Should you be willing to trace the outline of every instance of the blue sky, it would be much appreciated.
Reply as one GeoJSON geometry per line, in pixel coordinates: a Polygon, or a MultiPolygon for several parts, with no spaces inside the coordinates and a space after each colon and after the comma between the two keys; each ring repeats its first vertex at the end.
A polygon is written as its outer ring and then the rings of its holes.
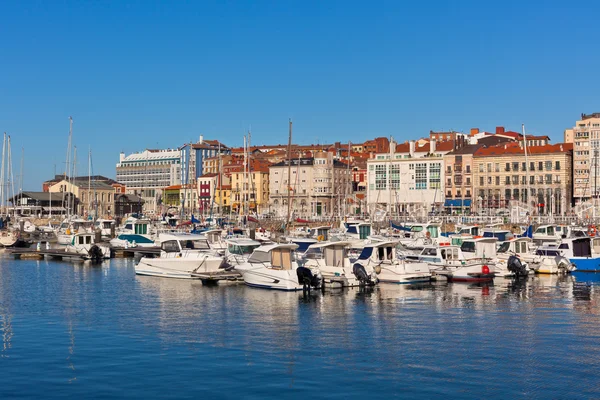
{"type": "Polygon", "coordinates": [[[498,124],[517,131],[524,122],[529,133],[548,134],[554,142],[561,141],[564,128],[572,126],[580,114],[600,111],[596,19],[600,6],[592,2],[377,1],[361,2],[350,1],[143,1],[0,1],[0,130],[11,134],[15,175],[19,173],[21,147],[25,153],[24,189],[41,191],[41,182],[64,170],[69,116],[74,117],[74,143],[78,146],[79,172],[87,174],[87,149],[92,148],[94,173],[113,177],[120,150],[129,153],[150,148],[176,147],[202,135],[239,147],[244,133],[251,126],[254,144],[286,143],[288,117],[294,120],[294,142],[306,143],[344,141],[360,142],[376,136],[392,136],[399,141],[425,136],[431,130],[467,130],[473,126],[490,131],[498,124]]]}

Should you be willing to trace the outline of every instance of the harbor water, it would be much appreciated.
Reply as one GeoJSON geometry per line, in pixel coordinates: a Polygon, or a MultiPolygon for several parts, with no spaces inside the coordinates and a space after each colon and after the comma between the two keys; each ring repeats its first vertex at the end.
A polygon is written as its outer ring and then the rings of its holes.
{"type": "Polygon", "coordinates": [[[231,284],[209,287],[195,281],[135,276],[133,259],[114,259],[98,265],[41,260],[16,260],[0,255],[0,399],[27,398],[304,398],[544,398],[600,398],[600,287],[595,285],[596,275],[537,276],[520,283],[497,279],[494,285],[440,284],[419,286],[383,285],[372,290],[349,290],[311,294],[276,292],[231,284]]]}

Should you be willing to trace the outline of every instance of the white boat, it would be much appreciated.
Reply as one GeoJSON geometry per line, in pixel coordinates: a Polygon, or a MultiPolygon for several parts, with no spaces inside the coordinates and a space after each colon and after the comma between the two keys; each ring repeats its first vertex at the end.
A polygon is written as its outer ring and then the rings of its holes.
{"type": "Polygon", "coordinates": [[[303,261],[303,266],[307,267],[312,270],[318,269],[323,279],[323,284],[327,287],[335,288],[373,285],[377,283],[377,275],[371,266],[365,266],[358,263],[353,263],[348,256],[348,247],[353,243],[349,241],[336,241],[334,242],[321,242],[310,245],[306,252],[302,255],[303,261]]]}
{"type": "Polygon", "coordinates": [[[397,252],[398,241],[386,241],[382,242],[376,242],[365,245],[355,265],[360,264],[368,271],[373,270],[376,274],[377,279],[381,282],[404,284],[429,282],[432,275],[428,264],[424,262],[411,261],[404,258],[398,257],[397,252]]]}
{"type": "Polygon", "coordinates": [[[160,257],[156,258],[147,257],[143,257],[135,267],[136,274],[174,278],[182,278],[186,279],[199,278],[198,274],[208,274],[221,271],[224,264],[224,258],[211,249],[206,238],[201,235],[185,233],[161,233],[159,239],[161,246],[160,257]]]}
{"type": "Polygon", "coordinates": [[[299,247],[295,244],[286,243],[284,244],[273,244],[263,245],[255,249],[249,259],[244,263],[235,267],[236,271],[240,272],[246,285],[261,288],[291,291],[315,288],[319,287],[321,282],[321,278],[318,271],[312,271],[308,268],[299,266],[295,257],[295,250],[299,247]]]}
{"type": "Polygon", "coordinates": [[[65,252],[72,252],[83,255],[83,258],[97,261],[110,258],[110,248],[95,243],[94,238],[94,234],[88,233],[78,233],[73,235],[72,241],[65,248],[65,252]]]}
{"type": "Polygon", "coordinates": [[[94,230],[96,230],[100,229],[101,233],[102,238],[109,238],[113,234],[113,230],[115,225],[115,220],[109,219],[104,219],[100,218],[95,221],[94,226],[94,230]]]}
{"type": "Polygon", "coordinates": [[[428,263],[434,279],[438,279],[442,278],[450,281],[465,282],[487,282],[492,281],[495,276],[495,266],[491,259],[472,259],[468,260],[462,252],[460,246],[428,246],[424,248],[418,256],[409,256],[408,259],[414,259],[419,261],[428,263]]]}
{"type": "Polygon", "coordinates": [[[12,231],[4,230],[3,229],[0,233],[0,245],[4,247],[10,247],[15,245],[19,239],[19,236],[12,231]]]}
{"type": "Polygon", "coordinates": [[[461,246],[461,251],[464,257],[467,261],[476,260],[482,260],[487,261],[488,267],[492,262],[494,265],[494,272],[497,277],[501,277],[510,278],[518,276],[526,276],[535,273],[524,260],[520,259],[516,261],[510,257],[502,258],[499,259],[497,255],[497,243],[498,239],[495,237],[480,237],[478,238],[463,239],[461,246]]]}
{"type": "Polygon", "coordinates": [[[532,239],[523,237],[521,238],[514,238],[501,244],[497,252],[497,256],[499,263],[507,263],[511,256],[516,256],[531,269],[535,272],[541,274],[562,274],[571,272],[575,270],[575,266],[565,257],[558,255],[548,255],[536,254],[534,245],[532,239]]]}
{"type": "Polygon", "coordinates": [[[600,247],[594,247],[594,243],[590,237],[577,237],[573,238],[564,238],[557,244],[550,244],[536,248],[536,254],[550,256],[561,256],[567,258],[576,268],[577,272],[600,272],[600,247]]]}
{"type": "Polygon", "coordinates": [[[153,247],[157,245],[154,234],[152,233],[150,220],[146,218],[137,218],[130,215],[125,221],[122,227],[118,229],[116,238],[111,239],[110,242],[111,246],[123,248],[136,247],[153,247]]]}
{"type": "Polygon", "coordinates": [[[441,235],[441,227],[440,223],[430,222],[425,224],[419,223],[405,224],[404,237],[400,239],[400,243],[408,249],[421,250],[426,246],[435,245],[446,245],[450,244],[450,239],[441,235]]]}

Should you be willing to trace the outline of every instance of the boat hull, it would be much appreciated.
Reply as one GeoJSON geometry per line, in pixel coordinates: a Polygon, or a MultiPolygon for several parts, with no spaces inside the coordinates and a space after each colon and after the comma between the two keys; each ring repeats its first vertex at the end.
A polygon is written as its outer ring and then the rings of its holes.
{"type": "Polygon", "coordinates": [[[293,291],[302,290],[303,286],[298,283],[297,273],[295,269],[289,270],[278,270],[265,267],[258,267],[254,268],[236,268],[236,271],[240,272],[246,285],[253,287],[276,290],[293,291]]]}
{"type": "Polygon", "coordinates": [[[220,271],[223,263],[223,258],[206,255],[205,257],[171,258],[149,258],[143,257],[135,267],[136,274],[143,275],[165,277],[183,279],[198,279],[191,274],[204,273],[208,273],[220,271]]]}
{"type": "Polygon", "coordinates": [[[574,257],[569,259],[571,263],[575,264],[576,268],[576,272],[600,272],[600,258],[586,257],[587,258],[579,257],[574,257]]]}

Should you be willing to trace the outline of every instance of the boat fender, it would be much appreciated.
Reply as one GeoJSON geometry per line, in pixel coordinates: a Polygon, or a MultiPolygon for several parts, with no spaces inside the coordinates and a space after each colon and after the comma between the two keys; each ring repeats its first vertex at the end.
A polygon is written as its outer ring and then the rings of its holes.
{"type": "Polygon", "coordinates": [[[36,247],[36,251],[40,251],[41,249],[41,242],[38,242],[36,247]]]}
{"type": "Polygon", "coordinates": [[[375,273],[380,274],[382,270],[381,266],[379,265],[375,266],[374,269],[375,273]]]}
{"type": "Polygon", "coordinates": [[[319,235],[317,238],[318,241],[320,242],[324,240],[324,236],[323,235],[319,235]]]}
{"type": "Polygon", "coordinates": [[[482,274],[489,274],[490,272],[490,270],[488,266],[487,265],[483,265],[482,268],[482,274]]]}

